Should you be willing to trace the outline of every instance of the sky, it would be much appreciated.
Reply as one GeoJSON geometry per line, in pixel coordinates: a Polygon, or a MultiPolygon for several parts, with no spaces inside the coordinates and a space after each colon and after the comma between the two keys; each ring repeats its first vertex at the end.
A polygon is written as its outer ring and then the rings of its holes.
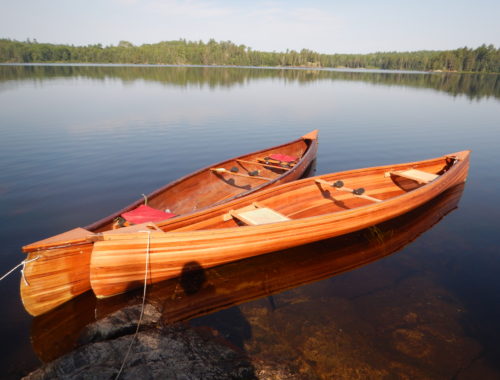
{"type": "Polygon", "coordinates": [[[35,39],[39,42],[60,43],[78,45],[96,44],[115,45],[124,40],[137,45],[177,39],[229,41],[263,51],[279,51],[308,49],[323,53],[366,53],[382,51],[450,50],[466,46],[474,49],[484,43],[500,48],[500,0],[353,0],[309,0],[254,0],[250,1],[230,0],[0,0],[0,37],[18,40],[35,39]]]}

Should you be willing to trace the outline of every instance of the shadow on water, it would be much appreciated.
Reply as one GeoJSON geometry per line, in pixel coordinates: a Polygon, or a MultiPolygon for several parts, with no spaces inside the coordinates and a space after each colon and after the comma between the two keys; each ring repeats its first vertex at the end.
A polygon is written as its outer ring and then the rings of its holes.
{"type": "MultiPolygon", "coordinates": [[[[191,326],[196,327],[209,327],[215,332],[217,337],[222,337],[239,349],[244,350],[244,341],[251,338],[251,327],[250,325],[238,307],[231,307],[215,314],[210,314],[192,321],[191,326]]],[[[216,294],[217,290],[213,283],[208,282],[206,272],[197,261],[192,261],[185,264],[178,282],[184,293],[187,297],[194,296],[203,289],[203,294],[210,296],[210,294],[216,294]]],[[[164,311],[164,315],[168,320],[168,307],[164,311]]],[[[232,303],[228,300],[228,304],[232,303]]]]}
{"type": "MultiPolygon", "coordinates": [[[[195,261],[187,262],[184,266],[181,277],[148,287],[147,304],[152,305],[161,312],[160,323],[165,326],[174,326],[181,322],[195,331],[204,331],[209,337],[250,357],[250,361],[257,365],[248,351],[247,343],[254,338],[253,328],[255,321],[250,321],[239,305],[258,299],[264,300],[269,314],[277,313],[288,304],[294,304],[293,299],[286,302],[273,298],[282,292],[319,281],[366,265],[399,251],[430,229],[458,205],[464,186],[460,185],[444,193],[416,210],[395,219],[355,233],[257,257],[205,270],[195,261]]],[[[78,352],[79,339],[89,323],[101,320],[133,305],[141,305],[143,292],[139,290],[131,293],[96,301],[92,294],[87,293],[46,314],[34,319],[31,334],[34,350],[43,362],[49,362],[70,351],[78,352]]]]}
{"type": "Polygon", "coordinates": [[[319,81],[342,81],[365,82],[378,85],[399,85],[408,87],[433,89],[447,93],[453,96],[464,95],[471,99],[480,99],[486,97],[500,98],[500,82],[497,75],[493,74],[424,73],[420,72],[411,73],[405,72],[377,72],[288,69],[229,67],[191,67],[185,66],[175,67],[147,66],[65,65],[61,66],[53,65],[10,65],[0,67],[0,92],[3,86],[10,86],[14,81],[27,80],[35,80],[41,83],[59,78],[69,78],[80,77],[97,80],[118,79],[124,82],[147,81],[161,83],[165,85],[182,87],[195,86],[212,88],[237,86],[256,80],[281,78],[281,80],[302,83],[311,83],[319,81]]]}

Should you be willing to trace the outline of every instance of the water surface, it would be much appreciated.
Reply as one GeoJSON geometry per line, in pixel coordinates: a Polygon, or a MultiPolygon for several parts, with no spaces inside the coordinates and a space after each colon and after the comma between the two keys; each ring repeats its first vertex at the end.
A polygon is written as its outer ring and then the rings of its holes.
{"type": "MultiPolygon", "coordinates": [[[[279,363],[307,378],[380,378],[391,375],[414,378],[500,378],[498,341],[500,336],[499,236],[498,232],[500,177],[498,169],[500,132],[500,81],[497,75],[355,72],[192,67],[0,66],[0,267],[4,273],[23,259],[20,246],[98,219],[162,185],[196,169],[233,156],[294,139],[314,129],[321,130],[316,174],[355,168],[418,160],[466,149],[473,150],[469,178],[456,209],[395,253],[356,269],[336,276],[328,272],[306,285],[296,282],[291,289],[261,294],[257,300],[243,300],[237,306],[191,320],[192,326],[209,326],[255,359],[279,363]]],[[[3,303],[2,328],[1,368],[6,377],[17,378],[38,367],[44,358],[36,354],[32,342],[32,319],[24,310],[18,296],[19,277],[17,273],[0,283],[0,296],[3,303]]]]}

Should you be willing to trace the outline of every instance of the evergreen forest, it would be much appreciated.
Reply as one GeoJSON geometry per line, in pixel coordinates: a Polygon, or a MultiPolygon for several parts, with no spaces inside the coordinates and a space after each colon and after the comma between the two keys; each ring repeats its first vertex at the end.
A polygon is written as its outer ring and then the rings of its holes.
{"type": "Polygon", "coordinates": [[[228,41],[218,42],[212,39],[207,42],[179,40],[136,46],[124,40],[117,45],[103,46],[99,44],[83,46],[44,43],[40,43],[35,40],[20,41],[8,39],[0,39],[0,63],[71,63],[158,64],[181,65],[214,65],[286,67],[353,68],[459,72],[500,73],[500,50],[491,45],[482,45],[476,48],[465,47],[453,50],[439,51],[393,52],[379,52],[368,54],[322,54],[306,49],[300,51],[290,50],[283,52],[264,52],[254,50],[244,45],[238,45],[228,41]]]}

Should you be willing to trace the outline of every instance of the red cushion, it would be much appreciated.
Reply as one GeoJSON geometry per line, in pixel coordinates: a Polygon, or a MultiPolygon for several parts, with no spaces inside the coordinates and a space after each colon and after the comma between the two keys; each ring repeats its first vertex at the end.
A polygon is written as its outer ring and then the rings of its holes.
{"type": "Polygon", "coordinates": [[[284,162],[292,162],[297,160],[298,158],[296,157],[283,154],[271,154],[269,157],[276,160],[284,162]]]}
{"type": "Polygon", "coordinates": [[[146,205],[141,205],[135,209],[128,212],[123,213],[122,216],[124,218],[128,221],[132,223],[137,224],[148,222],[155,222],[164,220],[176,216],[176,214],[166,212],[152,208],[146,205]]]}

